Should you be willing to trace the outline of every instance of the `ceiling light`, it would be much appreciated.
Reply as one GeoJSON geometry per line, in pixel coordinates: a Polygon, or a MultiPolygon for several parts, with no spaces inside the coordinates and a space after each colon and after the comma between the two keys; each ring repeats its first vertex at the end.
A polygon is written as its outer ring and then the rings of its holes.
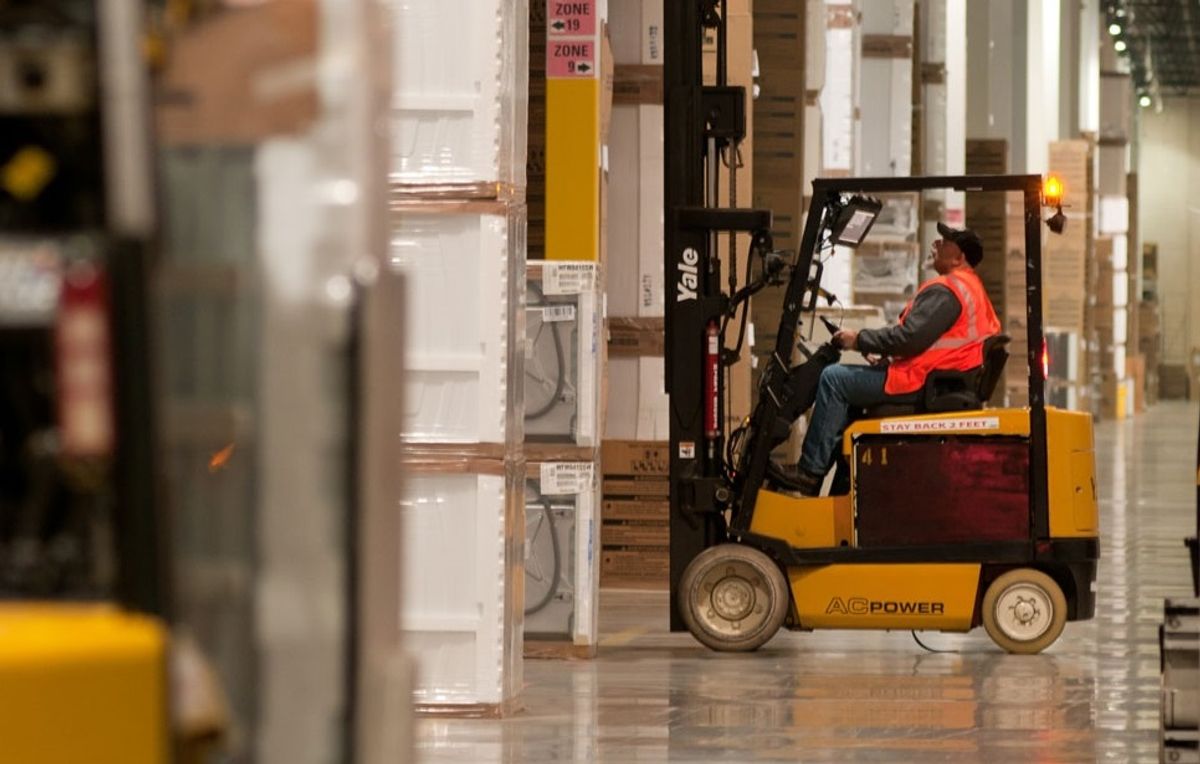
{"type": "Polygon", "coordinates": [[[1127,48],[1127,45],[1124,40],[1117,40],[1114,44],[1115,50],[1119,53],[1125,52],[1127,48]]]}
{"type": "Polygon", "coordinates": [[[1139,99],[1139,105],[1144,108],[1150,106],[1152,102],[1151,96],[1147,95],[1142,95],[1139,99]]]}
{"type": "Polygon", "coordinates": [[[1111,36],[1116,36],[1121,34],[1122,29],[1120,25],[1116,23],[1109,24],[1108,31],[1111,36]]]}

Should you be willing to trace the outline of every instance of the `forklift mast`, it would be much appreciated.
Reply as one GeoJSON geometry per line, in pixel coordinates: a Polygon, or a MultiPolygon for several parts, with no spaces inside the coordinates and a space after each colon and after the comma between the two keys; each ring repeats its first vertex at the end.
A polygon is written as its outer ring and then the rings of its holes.
{"type": "MultiPolygon", "coordinates": [[[[720,330],[731,302],[721,288],[721,266],[716,245],[717,232],[750,232],[758,249],[770,250],[771,214],[765,210],[717,208],[722,150],[735,158],[737,145],[746,135],[746,89],[726,85],[726,0],[690,0],[664,4],[665,292],[665,387],[670,399],[670,580],[673,591],[689,561],[701,550],[718,541],[724,534],[723,508],[730,498],[721,476],[724,421],[723,341],[720,330]],[[716,86],[703,85],[702,48],[706,28],[716,31],[716,86]]],[[[672,631],[685,628],[674,606],[671,615],[672,631]]],[[[736,173],[737,162],[730,160],[728,173],[736,173]]]]}

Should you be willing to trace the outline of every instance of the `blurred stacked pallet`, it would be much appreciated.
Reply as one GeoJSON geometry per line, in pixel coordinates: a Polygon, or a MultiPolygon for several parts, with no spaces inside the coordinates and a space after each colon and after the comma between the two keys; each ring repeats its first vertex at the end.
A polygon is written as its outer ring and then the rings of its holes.
{"type": "Polygon", "coordinates": [[[259,474],[253,459],[240,458],[259,449],[260,405],[256,394],[259,372],[255,350],[261,330],[260,303],[253,286],[258,280],[255,209],[258,196],[252,147],[197,146],[164,148],[161,158],[165,222],[164,261],[159,270],[156,326],[158,345],[162,348],[165,437],[163,457],[170,491],[177,615],[212,659],[223,679],[236,720],[252,720],[258,707],[255,632],[256,525],[259,521],[259,474]]]}
{"type": "Polygon", "coordinates": [[[1135,414],[1140,396],[1135,390],[1144,383],[1144,360],[1137,352],[1136,273],[1140,250],[1131,234],[1131,202],[1129,141],[1133,133],[1133,89],[1130,74],[1120,72],[1116,60],[1106,54],[1101,63],[1099,98],[1099,130],[1097,138],[1096,227],[1098,234],[1096,263],[1097,267],[1096,300],[1092,307],[1097,331],[1095,374],[1098,381],[1096,412],[1102,418],[1123,418],[1135,414]],[[1135,282],[1131,291],[1131,272],[1135,282]]]}
{"type": "Polygon", "coordinates": [[[402,501],[402,630],[419,667],[415,698],[420,709],[493,716],[509,712],[522,685],[524,491],[526,467],[522,448],[524,407],[526,210],[525,203],[528,13],[526,2],[420,0],[394,4],[395,26],[392,130],[391,267],[405,275],[408,292],[403,344],[406,362],[403,426],[405,482],[402,501]]]}
{"type": "Polygon", "coordinates": [[[602,465],[601,587],[608,588],[667,589],[669,573],[669,459],[667,442],[607,440],[603,443],[602,465]]]}
{"type": "Polygon", "coordinates": [[[1147,405],[1154,405],[1159,399],[1159,366],[1162,356],[1162,339],[1158,284],[1158,248],[1156,244],[1147,243],[1143,245],[1141,277],[1141,298],[1138,304],[1137,339],[1139,353],[1143,356],[1146,379],[1144,395],[1147,405]]]}

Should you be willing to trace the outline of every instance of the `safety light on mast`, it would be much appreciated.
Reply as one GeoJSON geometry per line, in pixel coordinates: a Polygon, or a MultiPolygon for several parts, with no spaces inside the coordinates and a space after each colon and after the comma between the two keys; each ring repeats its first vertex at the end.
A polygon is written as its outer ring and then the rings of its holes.
{"type": "Polygon", "coordinates": [[[1060,234],[1064,231],[1067,220],[1062,208],[1062,204],[1064,193],[1064,187],[1060,178],[1053,174],[1048,176],[1043,184],[1043,204],[1057,208],[1055,214],[1045,221],[1047,225],[1053,233],[1060,234]]]}
{"type": "Polygon", "coordinates": [[[1050,365],[1050,360],[1047,340],[1043,338],[1040,355],[1041,365],[1043,376],[1043,380],[1048,380],[1050,365]]]}

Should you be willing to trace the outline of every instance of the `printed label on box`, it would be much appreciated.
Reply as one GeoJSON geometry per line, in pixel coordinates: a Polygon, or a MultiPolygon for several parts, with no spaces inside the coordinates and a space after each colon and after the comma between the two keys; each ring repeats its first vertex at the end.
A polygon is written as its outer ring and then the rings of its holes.
{"type": "Polygon", "coordinates": [[[684,441],[679,444],[679,457],[682,459],[695,459],[695,443],[691,441],[684,441]]]}
{"type": "Polygon", "coordinates": [[[547,0],[547,31],[552,36],[586,36],[596,34],[596,9],[594,0],[547,0]]]}
{"type": "Polygon", "coordinates": [[[596,267],[594,263],[545,261],[543,268],[543,276],[542,289],[545,295],[559,295],[578,294],[591,291],[595,288],[596,276],[596,267]]]}
{"type": "Polygon", "coordinates": [[[576,316],[576,310],[574,305],[554,305],[542,307],[542,318],[543,322],[557,322],[574,321],[576,316]]]}
{"type": "Polygon", "coordinates": [[[594,465],[589,462],[548,462],[540,465],[540,490],[543,495],[566,495],[582,493],[590,490],[594,482],[594,465]]]}

